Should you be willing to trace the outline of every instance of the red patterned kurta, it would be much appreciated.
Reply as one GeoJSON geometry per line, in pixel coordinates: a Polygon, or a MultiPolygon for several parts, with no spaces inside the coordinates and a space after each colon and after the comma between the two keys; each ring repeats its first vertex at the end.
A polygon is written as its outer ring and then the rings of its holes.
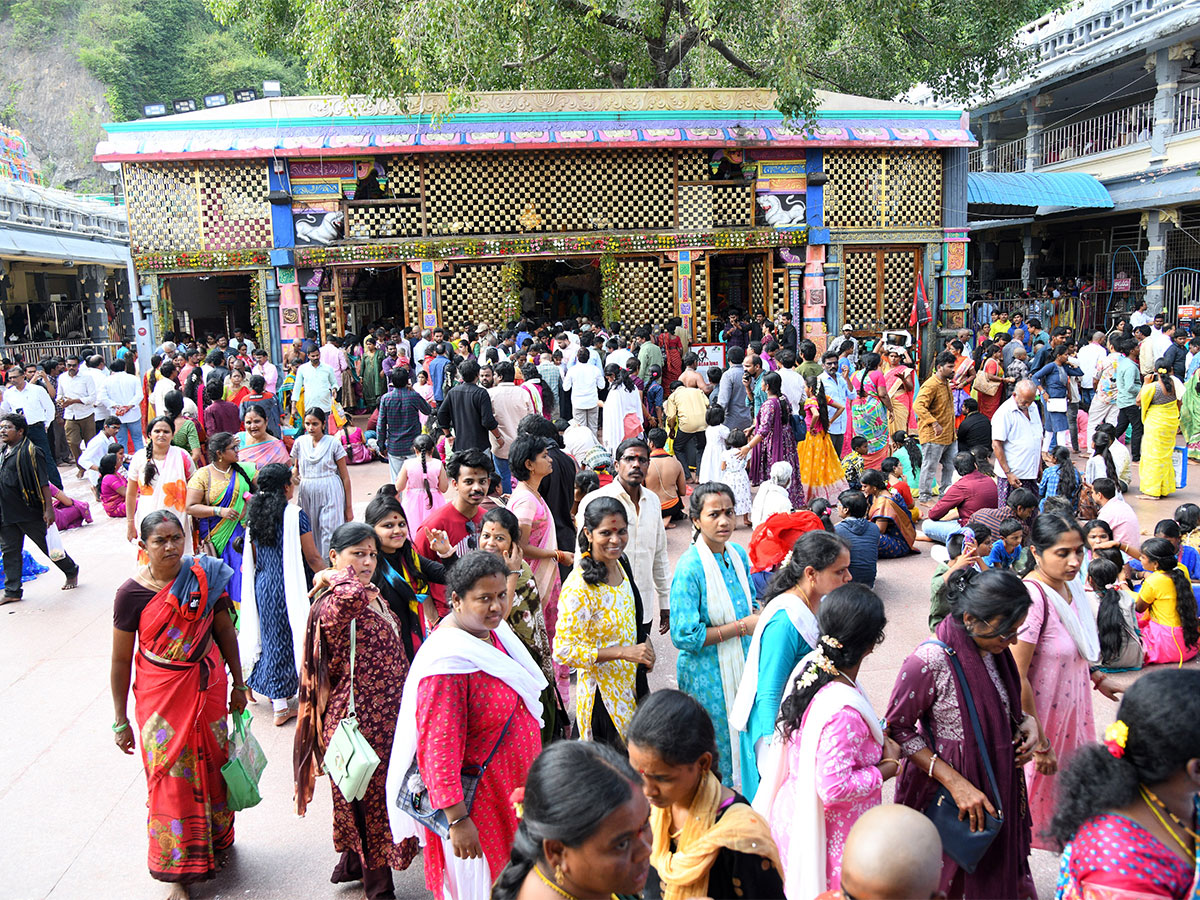
{"type": "MultiPolygon", "coordinates": [[[[540,728],[515,690],[489,674],[478,671],[467,674],[437,675],[422,678],[417,695],[417,760],[434,806],[443,810],[462,801],[461,773],[464,763],[482,764],[498,740],[511,714],[512,722],[477,789],[470,815],[480,835],[480,843],[494,880],[507,863],[518,822],[509,796],[516,787],[523,786],[530,766],[541,749],[540,728]]],[[[427,888],[441,899],[445,865],[443,845],[437,836],[428,832],[424,863],[427,888]]],[[[492,644],[503,652],[500,642],[492,635],[492,644]]]]}
{"type": "Polygon", "coordinates": [[[411,838],[399,844],[393,842],[386,805],[385,781],[408,663],[400,637],[399,622],[385,604],[382,613],[369,603],[370,595],[358,580],[339,572],[329,593],[322,599],[319,620],[325,637],[331,692],[324,716],[323,742],[327,746],[339,722],[348,712],[349,694],[350,622],[357,621],[354,689],[355,707],[359,728],[381,760],[362,800],[351,805],[332,782],[334,848],[340,852],[351,850],[359,854],[365,868],[406,869],[418,851],[417,841],[411,838]],[[356,822],[355,806],[364,820],[365,831],[361,833],[356,822]]]}

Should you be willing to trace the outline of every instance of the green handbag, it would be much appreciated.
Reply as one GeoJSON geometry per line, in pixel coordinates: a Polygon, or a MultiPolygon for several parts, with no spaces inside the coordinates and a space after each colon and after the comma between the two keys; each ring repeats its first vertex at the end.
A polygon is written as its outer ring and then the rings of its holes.
{"type": "Polygon", "coordinates": [[[366,793],[369,782],[380,763],[380,759],[358,727],[355,711],[354,690],[354,676],[356,649],[356,620],[352,620],[350,628],[350,694],[347,714],[338,724],[324,754],[324,767],[347,801],[361,800],[366,793]]]}
{"type": "Polygon", "coordinates": [[[234,811],[240,811],[257,805],[262,799],[258,786],[267,761],[260,744],[250,731],[251,714],[245,710],[233,715],[233,731],[229,743],[229,759],[220,769],[227,788],[227,806],[234,811]]]}

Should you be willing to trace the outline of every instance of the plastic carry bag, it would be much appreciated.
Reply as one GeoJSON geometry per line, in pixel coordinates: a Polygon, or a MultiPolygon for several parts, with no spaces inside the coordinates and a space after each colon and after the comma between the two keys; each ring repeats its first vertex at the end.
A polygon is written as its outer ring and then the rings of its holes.
{"type": "Polygon", "coordinates": [[[229,743],[229,759],[220,769],[227,786],[227,805],[231,810],[238,811],[250,808],[260,803],[262,798],[258,786],[267,761],[261,746],[250,730],[251,714],[244,710],[232,715],[233,729],[229,743]]]}

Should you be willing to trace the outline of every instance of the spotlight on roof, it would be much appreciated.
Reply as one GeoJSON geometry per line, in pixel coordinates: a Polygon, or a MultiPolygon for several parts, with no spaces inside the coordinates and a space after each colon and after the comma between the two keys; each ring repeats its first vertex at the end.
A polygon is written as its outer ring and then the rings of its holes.
{"type": "Polygon", "coordinates": [[[234,102],[237,103],[249,102],[257,99],[257,90],[249,88],[234,90],[234,102]]]}
{"type": "Polygon", "coordinates": [[[211,94],[204,96],[203,100],[205,108],[212,108],[221,107],[227,105],[228,101],[227,95],[223,93],[211,94]]]}
{"type": "Polygon", "coordinates": [[[176,114],[196,111],[198,107],[195,100],[188,98],[184,99],[177,99],[172,102],[173,109],[176,114]]]}
{"type": "Polygon", "coordinates": [[[167,115],[168,111],[166,105],[162,103],[145,104],[143,110],[144,116],[148,118],[153,117],[158,117],[167,115]]]}
{"type": "Polygon", "coordinates": [[[280,97],[282,94],[281,89],[281,85],[279,81],[263,81],[263,97],[280,97]]]}

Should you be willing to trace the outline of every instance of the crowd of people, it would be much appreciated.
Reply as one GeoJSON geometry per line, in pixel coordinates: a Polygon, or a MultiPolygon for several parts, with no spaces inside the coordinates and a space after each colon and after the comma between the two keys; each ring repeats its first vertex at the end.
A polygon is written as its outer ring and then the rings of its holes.
{"type": "MultiPolygon", "coordinates": [[[[519,321],[504,329],[374,329],[364,336],[297,342],[279,367],[244,335],[165,343],[141,371],[130,349],[87,397],[101,426],[72,459],[138,548],[138,570],[116,593],[112,669],[116,745],[141,755],[148,782],[149,871],[182,899],[191,883],[215,876],[234,837],[235,800],[221,772],[231,754],[227,716],[263,700],[280,728],[294,721],[295,810],[303,816],[324,773],[332,774],[334,882],[360,882],[368,899],[394,897],[393,875],[422,855],[426,887],[439,899],[576,897],[1035,897],[1031,849],[1063,851],[1061,897],[1192,896],[1200,751],[1194,669],[1154,671],[1138,679],[1098,743],[1092,691],[1116,702],[1123,689],[1111,673],[1191,660],[1200,645],[1194,578],[1200,578],[1200,507],[1184,503],[1145,540],[1126,495],[1137,462],[1142,494],[1164,498],[1176,489],[1170,448],[1196,381],[1185,338],[1157,320],[1076,346],[1070,333],[1009,322],[952,338],[923,379],[909,342],[871,340],[846,329],[823,352],[790,324],[731,314],[720,332],[727,365],[702,370],[678,319],[657,327],[519,321]],[[873,590],[881,565],[916,553],[921,541],[934,545],[927,638],[901,663],[885,710],[872,707],[858,674],[896,614],[873,590]],[[374,463],[379,485],[356,521],[348,466],[374,463]],[[675,646],[675,690],[649,690],[658,638],[675,646]],[[691,528],[683,555],[668,555],[667,529],[691,528]],[[883,804],[883,784],[895,778],[895,804],[883,804]]],[[[45,532],[10,516],[10,497],[48,523],[54,458],[29,422],[28,382],[12,372],[0,422],[0,534],[8,573],[11,541],[45,532]]],[[[66,555],[57,561],[71,585],[79,570],[66,555]]]]}

